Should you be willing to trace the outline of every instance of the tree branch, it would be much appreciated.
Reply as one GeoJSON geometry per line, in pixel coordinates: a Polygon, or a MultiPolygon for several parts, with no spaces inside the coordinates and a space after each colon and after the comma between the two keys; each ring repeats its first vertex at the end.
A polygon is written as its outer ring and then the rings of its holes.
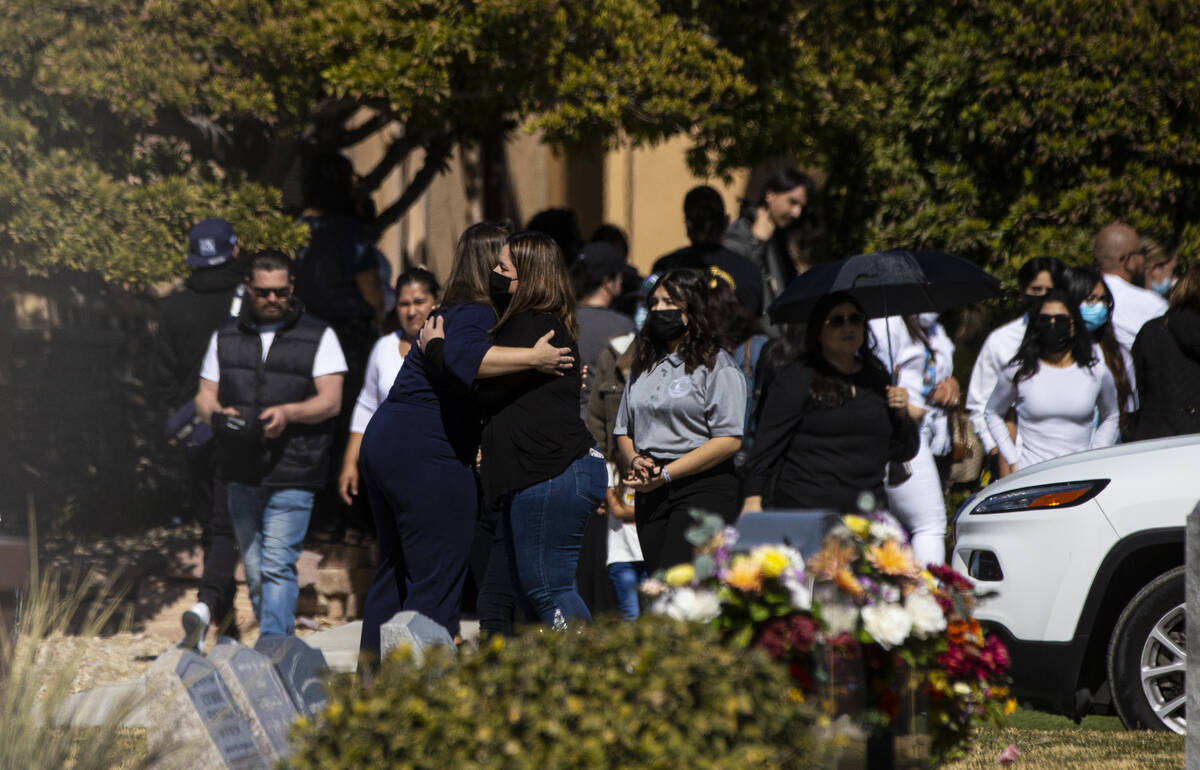
{"type": "Polygon", "coordinates": [[[426,155],[424,163],[397,200],[379,213],[370,226],[374,236],[378,237],[383,231],[403,217],[409,207],[426,191],[433,180],[443,169],[454,146],[454,134],[447,133],[439,136],[425,147],[426,155]]]}
{"type": "Polygon", "coordinates": [[[356,128],[343,131],[334,141],[335,145],[343,148],[357,144],[383,128],[394,119],[392,115],[380,112],[356,128]]]}
{"type": "Polygon", "coordinates": [[[380,161],[367,173],[362,178],[362,182],[367,189],[374,190],[379,186],[396,165],[406,158],[411,151],[420,145],[420,136],[410,134],[406,132],[404,136],[398,138],[390,144],[380,161]]]}

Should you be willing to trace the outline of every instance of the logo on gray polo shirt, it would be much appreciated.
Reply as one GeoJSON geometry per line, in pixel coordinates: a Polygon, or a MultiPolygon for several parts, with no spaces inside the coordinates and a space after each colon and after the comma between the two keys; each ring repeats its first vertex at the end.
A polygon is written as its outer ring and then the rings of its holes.
{"type": "Polygon", "coordinates": [[[680,377],[670,382],[668,389],[669,395],[674,398],[680,398],[686,396],[692,389],[691,377],[680,377]]]}

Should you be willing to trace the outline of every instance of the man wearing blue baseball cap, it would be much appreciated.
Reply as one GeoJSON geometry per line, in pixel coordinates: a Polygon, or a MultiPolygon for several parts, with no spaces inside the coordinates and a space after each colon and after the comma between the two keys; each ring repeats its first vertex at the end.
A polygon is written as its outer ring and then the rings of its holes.
{"type": "Polygon", "coordinates": [[[213,331],[240,312],[244,285],[244,272],[238,262],[239,245],[232,225],[222,218],[208,218],[194,225],[189,233],[186,261],[191,271],[184,283],[161,301],[152,384],[156,400],[166,418],[165,435],[167,442],[181,451],[188,469],[191,502],[202,525],[203,571],[196,605],[184,614],[185,646],[202,650],[204,637],[212,622],[226,635],[238,635],[233,609],[236,585],[233,577],[239,557],[227,500],[226,484],[214,478],[214,458],[210,427],[196,417],[193,398],[207,346],[213,331]]]}

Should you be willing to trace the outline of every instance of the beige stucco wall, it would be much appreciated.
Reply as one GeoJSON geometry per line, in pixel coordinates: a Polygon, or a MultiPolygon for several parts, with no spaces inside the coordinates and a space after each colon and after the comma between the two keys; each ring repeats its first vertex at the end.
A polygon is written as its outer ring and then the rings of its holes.
{"type": "MultiPolygon", "coordinates": [[[[738,172],[728,180],[697,178],[686,168],[687,139],[680,137],[652,146],[633,148],[626,146],[603,153],[563,152],[550,149],[538,136],[519,130],[508,136],[504,148],[506,209],[519,226],[537,212],[549,207],[569,207],[577,210],[585,240],[602,221],[623,228],[630,242],[630,261],[644,273],[660,255],[686,244],[681,204],[688,188],[708,182],[722,193],[731,217],[736,214],[748,175],[738,172]]],[[[458,234],[483,216],[479,150],[461,151],[457,151],[446,172],[438,176],[405,216],[382,235],[379,245],[396,272],[406,263],[427,265],[443,278],[448,272],[458,234]]],[[[393,172],[375,194],[376,207],[381,211],[397,198],[424,161],[419,151],[393,172]]],[[[366,173],[381,157],[389,137],[377,134],[351,149],[350,157],[359,173],[366,173]]]]}

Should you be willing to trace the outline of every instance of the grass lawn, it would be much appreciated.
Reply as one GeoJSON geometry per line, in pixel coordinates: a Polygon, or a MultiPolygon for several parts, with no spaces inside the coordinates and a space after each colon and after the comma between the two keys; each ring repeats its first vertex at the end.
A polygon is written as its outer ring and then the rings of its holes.
{"type": "Polygon", "coordinates": [[[997,769],[996,756],[1011,742],[1020,749],[1020,758],[1010,766],[1016,770],[1040,768],[1058,770],[1069,768],[1086,768],[1098,770],[1158,770],[1162,768],[1182,768],[1184,764],[1184,737],[1169,732],[1126,731],[1116,717],[1089,716],[1079,725],[1063,717],[1036,711],[1020,710],[1009,718],[1008,728],[978,731],[973,749],[966,758],[945,766],[954,770],[997,769]]]}

